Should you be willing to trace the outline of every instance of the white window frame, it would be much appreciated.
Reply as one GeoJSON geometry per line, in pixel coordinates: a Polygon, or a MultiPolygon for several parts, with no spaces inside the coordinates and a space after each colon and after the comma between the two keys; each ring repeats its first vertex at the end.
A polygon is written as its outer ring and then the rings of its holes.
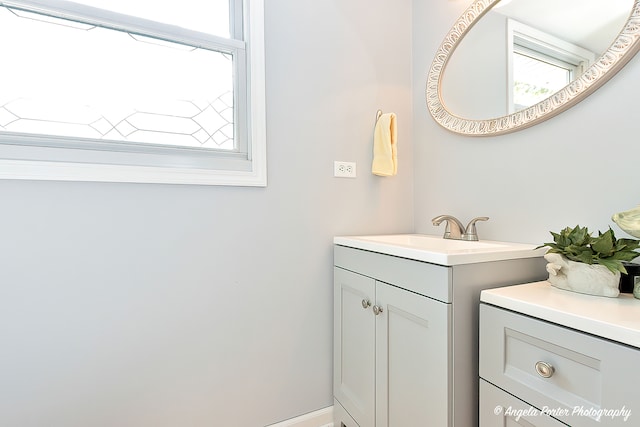
{"type": "Polygon", "coordinates": [[[596,54],[588,50],[527,25],[512,19],[507,19],[507,104],[509,114],[515,113],[514,92],[513,53],[517,51],[522,52],[526,51],[539,53],[540,57],[545,56],[548,62],[554,63],[548,59],[555,59],[555,66],[564,63],[570,65],[572,72],[581,75],[596,59],[596,54]]]}
{"type": "MultiPolygon", "coordinates": [[[[32,159],[20,159],[0,158],[0,179],[115,182],[211,185],[248,186],[267,186],[266,157],[266,130],[264,34],[264,0],[243,0],[243,41],[238,41],[246,50],[246,89],[239,92],[246,93],[243,100],[238,100],[237,108],[246,108],[246,128],[248,145],[245,159],[220,159],[241,166],[221,169],[178,167],[134,166],[136,165],[58,161],[42,159],[41,155],[32,159]]],[[[41,136],[29,136],[0,132],[0,144],[21,144],[28,148],[41,146],[50,147],[49,140],[57,139],[56,150],[64,150],[64,138],[41,136]]],[[[52,3],[65,5],[65,1],[23,0],[8,1],[0,0],[1,5],[31,8],[35,11],[52,3]]],[[[69,10],[64,10],[62,15],[69,16],[69,10]]],[[[109,26],[115,28],[112,21],[109,26]]]]}

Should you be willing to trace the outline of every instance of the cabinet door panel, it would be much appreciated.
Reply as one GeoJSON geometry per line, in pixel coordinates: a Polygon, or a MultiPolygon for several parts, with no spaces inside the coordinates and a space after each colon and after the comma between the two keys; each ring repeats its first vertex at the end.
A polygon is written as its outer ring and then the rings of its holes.
{"type": "Polygon", "coordinates": [[[451,396],[449,381],[451,376],[449,332],[450,305],[377,281],[376,292],[377,305],[384,309],[376,318],[376,371],[377,385],[376,408],[376,427],[408,427],[445,426],[449,425],[449,412],[451,396]]]}
{"type": "Polygon", "coordinates": [[[375,296],[375,280],[340,268],[334,268],[334,395],[348,413],[353,417],[360,427],[374,427],[375,379],[375,317],[372,310],[375,296]],[[370,306],[363,305],[363,301],[370,301],[370,306]]]}

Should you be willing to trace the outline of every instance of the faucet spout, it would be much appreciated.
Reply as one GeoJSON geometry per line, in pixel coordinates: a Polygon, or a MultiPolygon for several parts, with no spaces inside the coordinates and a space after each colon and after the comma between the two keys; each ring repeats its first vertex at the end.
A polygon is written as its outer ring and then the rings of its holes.
{"type": "Polygon", "coordinates": [[[436,226],[441,225],[442,221],[446,221],[446,226],[445,231],[443,237],[445,239],[452,239],[461,240],[462,238],[464,227],[460,221],[456,218],[450,215],[440,215],[432,219],[432,223],[436,226]]]}

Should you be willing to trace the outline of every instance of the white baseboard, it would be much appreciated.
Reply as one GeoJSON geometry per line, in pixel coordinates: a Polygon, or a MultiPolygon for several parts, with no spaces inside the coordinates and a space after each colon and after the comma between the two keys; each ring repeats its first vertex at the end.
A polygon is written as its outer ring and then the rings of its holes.
{"type": "Polygon", "coordinates": [[[333,406],[309,413],[304,415],[267,426],[268,427],[333,427],[333,406]]]}

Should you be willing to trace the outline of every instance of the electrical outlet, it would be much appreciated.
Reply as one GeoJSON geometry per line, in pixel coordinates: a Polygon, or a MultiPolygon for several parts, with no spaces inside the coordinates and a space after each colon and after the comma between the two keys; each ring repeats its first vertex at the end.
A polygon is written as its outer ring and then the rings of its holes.
{"type": "Polygon", "coordinates": [[[351,178],[356,178],[356,163],[352,162],[334,161],[334,177],[351,178]]]}

